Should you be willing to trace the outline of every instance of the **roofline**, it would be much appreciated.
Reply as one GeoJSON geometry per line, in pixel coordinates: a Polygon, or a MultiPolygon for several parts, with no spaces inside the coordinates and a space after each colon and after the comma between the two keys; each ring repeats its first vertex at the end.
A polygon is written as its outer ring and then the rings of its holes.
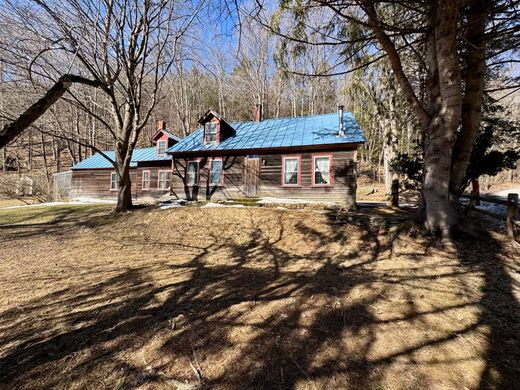
{"type": "Polygon", "coordinates": [[[360,142],[338,143],[333,144],[313,145],[292,146],[268,148],[233,149],[216,149],[192,151],[166,152],[174,158],[209,156],[235,156],[252,155],[256,154],[261,155],[277,154],[297,152],[328,151],[333,151],[354,150],[367,141],[360,142]]]}

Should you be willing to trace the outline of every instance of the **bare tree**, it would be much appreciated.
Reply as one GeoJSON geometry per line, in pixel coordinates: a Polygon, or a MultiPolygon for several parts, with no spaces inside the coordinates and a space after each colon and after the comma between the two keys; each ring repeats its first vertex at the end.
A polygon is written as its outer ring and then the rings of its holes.
{"type": "MultiPolygon", "coordinates": [[[[44,49],[33,56],[30,69],[32,78],[50,78],[67,70],[84,75],[103,91],[102,105],[109,108],[111,115],[110,121],[98,114],[70,89],[69,101],[87,112],[106,128],[112,136],[115,146],[115,160],[111,161],[118,175],[118,197],[116,211],[122,211],[132,206],[130,177],[129,173],[132,154],[142,130],[146,125],[159,99],[162,82],[169,73],[173,63],[177,60],[176,54],[179,41],[193,23],[204,2],[199,2],[193,8],[188,1],[106,0],[69,0],[58,2],[47,0],[31,0],[38,13],[39,24],[30,24],[31,33],[43,40],[44,49]]],[[[18,4],[13,4],[12,9],[19,22],[26,16],[18,4]]]]}

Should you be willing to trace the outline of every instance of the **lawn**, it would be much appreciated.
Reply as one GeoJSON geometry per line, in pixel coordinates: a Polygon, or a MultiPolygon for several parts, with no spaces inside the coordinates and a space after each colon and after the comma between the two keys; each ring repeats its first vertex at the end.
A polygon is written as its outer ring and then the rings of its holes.
{"type": "Polygon", "coordinates": [[[444,242],[422,235],[417,228],[402,222],[407,213],[374,209],[355,213],[259,208],[203,208],[143,209],[117,216],[108,214],[109,206],[70,206],[0,210],[0,388],[26,389],[201,389],[437,389],[520,388],[520,246],[491,231],[456,242],[444,242]]]}

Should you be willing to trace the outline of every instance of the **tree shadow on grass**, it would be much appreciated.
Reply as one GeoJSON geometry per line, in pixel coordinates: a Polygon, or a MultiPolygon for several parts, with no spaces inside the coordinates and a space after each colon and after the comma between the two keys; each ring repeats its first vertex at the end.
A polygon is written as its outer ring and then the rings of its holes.
{"type": "Polygon", "coordinates": [[[513,280],[512,275],[519,275],[520,257],[509,259],[505,247],[516,245],[496,234],[480,227],[478,235],[467,236],[462,240],[457,241],[455,245],[462,265],[472,272],[476,272],[482,275],[483,283],[481,288],[479,324],[485,327],[488,332],[488,345],[484,356],[485,366],[482,372],[479,385],[479,389],[520,389],[520,307],[518,295],[519,280],[513,280]]]}
{"type": "MultiPolygon", "coordinates": [[[[451,258],[429,261],[440,245],[431,239],[413,248],[413,236],[405,245],[398,243],[402,236],[410,236],[409,226],[390,216],[358,213],[329,214],[326,223],[317,227],[304,219],[290,219],[285,212],[269,212],[274,221],[269,227],[249,209],[249,219],[238,221],[228,235],[210,228],[212,221],[199,222],[207,238],[205,245],[183,244],[192,253],[187,261],[152,262],[137,268],[121,268],[117,275],[94,284],[64,289],[0,313],[0,361],[1,383],[7,388],[62,387],[66,383],[88,388],[110,388],[121,382],[128,387],[161,385],[165,378],[201,383],[212,388],[325,389],[329,388],[430,387],[437,382],[450,387],[472,387],[463,377],[452,375],[449,380],[460,382],[442,382],[443,365],[463,365],[466,360],[485,360],[487,364],[479,383],[480,387],[514,388],[518,364],[518,304],[513,293],[513,282],[500,257],[502,248],[499,242],[479,240],[475,245],[458,244],[451,258]],[[489,328],[489,346],[484,356],[455,353],[461,339],[472,336],[481,327],[489,328]],[[463,291],[468,278],[482,281],[484,288],[478,297],[470,291],[457,301],[449,301],[455,285],[463,291]],[[492,255],[483,262],[477,257],[488,247],[492,255]],[[298,242],[309,244],[309,251],[298,250],[298,242]],[[245,233],[247,239],[233,240],[231,236],[245,233]]],[[[170,248],[173,255],[182,243],[158,237],[144,241],[134,240],[131,245],[170,248]]]]}

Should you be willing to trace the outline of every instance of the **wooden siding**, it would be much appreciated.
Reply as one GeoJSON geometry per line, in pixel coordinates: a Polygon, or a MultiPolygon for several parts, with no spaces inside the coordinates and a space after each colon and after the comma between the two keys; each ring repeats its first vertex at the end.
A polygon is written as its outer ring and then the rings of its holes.
{"type": "MultiPolygon", "coordinates": [[[[259,156],[259,184],[257,193],[259,197],[271,197],[330,201],[342,203],[351,206],[355,204],[356,184],[356,150],[351,150],[326,152],[332,156],[332,186],[312,186],[312,155],[323,155],[323,152],[293,154],[301,157],[300,187],[282,187],[282,156],[291,156],[291,153],[259,156]]],[[[244,181],[244,169],[256,164],[246,164],[246,157],[240,156],[226,156],[224,160],[224,186],[208,186],[209,170],[211,158],[175,159],[174,164],[172,195],[177,198],[182,198],[204,200],[213,200],[234,199],[247,197],[252,191],[246,188],[244,181]],[[187,161],[199,160],[199,186],[184,186],[187,161]]],[[[248,176],[256,173],[247,171],[248,176]]]]}
{"type": "MultiPolygon", "coordinates": [[[[117,199],[117,191],[110,191],[110,187],[111,173],[116,171],[112,169],[92,169],[90,170],[74,170],[72,174],[71,189],[70,198],[74,200],[85,199],[85,200],[92,199],[115,200],[117,199]]],[[[135,177],[136,173],[134,168],[130,172],[130,176],[132,183],[132,194],[135,195],[135,177]]]]}
{"type": "Polygon", "coordinates": [[[320,156],[325,154],[323,152],[311,153],[295,153],[294,156],[301,156],[301,173],[300,186],[296,187],[284,187],[281,185],[282,181],[282,157],[288,157],[292,154],[276,155],[268,155],[260,156],[261,166],[260,197],[268,197],[291,198],[315,200],[323,200],[343,203],[349,206],[355,204],[356,184],[356,174],[355,151],[340,151],[325,153],[332,156],[331,168],[332,182],[332,186],[312,186],[312,155],[320,156]]]}
{"type": "MultiPolygon", "coordinates": [[[[250,196],[287,198],[331,201],[342,203],[350,207],[355,204],[356,184],[356,150],[344,150],[312,153],[308,152],[260,155],[253,165],[245,156],[222,156],[224,169],[224,185],[220,186],[209,185],[209,173],[211,158],[177,159],[170,161],[154,162],[131,169],[132,190],[133,201],[146,202],[169,198],[207,200],[224,200],[242,198],[250,196]],[[312,156],[325,154],[332,156],[331,173],[332,186],[312,186],[312,156]],[[282,187],[282,157],[292,155],[301,157],[300,183],[298,187],[282,187]],[[199,186],[185,186],[186,163],[193,160],[199,161],[199,186]],[[159,171],[172,169],[171,190],[158,190],[158,179],[159,171]],[[143,171],[150,171],[150,190],[143,190],[142,184],[143,171]],[[259,177],[257,191],[251,191],[251,178],[254,174],[259,177]],[[248,178],[246,187],[244,172],[248,178]]],[[[117,191],[110,191],[110,179],[111,169],[100,169],[96,170],[81,170],[73,171],[72,180],[71,199],[85,198],[100,199],[116,199],[117,191]]]]}
{"type": "Polygon", "coordinates": [[[175,159],[173,164],[172,187],[172,194],[174,198],[183,199],[214,200],[222,200],[242,198],[246,196],[243,189],[243,177],[244,157],[239,156],[237,157],[223,157],[224,177],[224,186],[218,186],[209,185],[209,180],[210,158],[194,159],[175,159]],[[187,162],[196,160],[199,161],[199,186],[187,186],[184,184],[186,180],[186,170],[187,162]]]}
{"type": "MultiPolygon", "coordinates": [[[[93,169],[89,170],[74,170],[72,175],[70,199],[92,199],[117,200],[117,191],[110,191],[110,179],[113,169],[93,169]]],[[[170,190],[158,190],[158,175],[159,171],[164,170],[170,171],[171,167],[171,161],[162,161],[161,164],[154,163],[149,166],[141,166],[131,169],[130,173],[130,177],[132,184],[132,200],[135,202],[148,202],[157,200],[170,198],[170,190]],[[143,190],[142,183],[142,171],[150,171],[150,190],[143,190]]]]}

